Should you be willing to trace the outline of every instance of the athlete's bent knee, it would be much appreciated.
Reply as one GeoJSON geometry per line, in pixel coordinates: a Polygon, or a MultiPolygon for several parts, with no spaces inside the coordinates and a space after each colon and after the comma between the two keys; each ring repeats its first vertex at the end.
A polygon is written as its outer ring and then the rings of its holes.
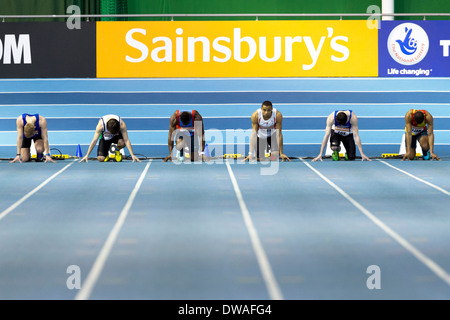
{"type": "Polygon", "coordinates": [[[338,150],[339,152],[340,150],[340,143],[336,141],[331,141],[330,149],[334,151],[338,150]]]}

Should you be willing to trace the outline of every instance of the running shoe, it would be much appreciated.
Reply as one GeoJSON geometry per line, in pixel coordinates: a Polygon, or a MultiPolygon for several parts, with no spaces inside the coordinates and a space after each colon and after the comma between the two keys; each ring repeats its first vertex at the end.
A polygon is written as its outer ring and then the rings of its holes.
{"type": "Polygon", "coordinates": [[[338,150],[334,150],[336,151],[333,151],[332,156],[333,161],[339,161],[340,159],[339,155],[339,151],[338,150]]]}
{"type": "Polygon", "coordinates": [[[430,160],[430,151],[428,151],[427,154],[423,155],[423,160],[430,160]]]}
{"type": "Polygon", "coordinates": [[[179,150],[181,151],[177,151],[177,159],[178,161],[183,162],[185,157],[184,156],[184,150],[179,150]]]}
{"type": "Polygon", "coordinates": [[[115,153],[115,161],[117,162],[121,162],[122,160],[122,154],[120,153],[121,152],[116,150],[115,153]]]}

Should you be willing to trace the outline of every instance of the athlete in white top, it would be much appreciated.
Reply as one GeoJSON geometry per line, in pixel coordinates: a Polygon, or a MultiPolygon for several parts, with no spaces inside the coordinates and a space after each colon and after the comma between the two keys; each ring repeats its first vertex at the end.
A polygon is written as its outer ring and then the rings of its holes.
{"type": "Polygon", "coordinates": [[[250,140],[250,147],[248,156],[243,161],[252,160],[254,156],[258,159],[265,157],[265,152],[270,148],[271,154],[271,160],[274,160],[280,157],[282,161],[286,160],[291,161],[283,152],[282,115],[279,111],[275,109],[270,101],[264,101],[260,109],[254,111],[251,117],[252,127],[252,132],[250,140]]]}
{"type": "Polygon", "coordinates": [[[79,162],[88,161],[89,154],[91,153],[97,142],[100,139],[97,151],[97,159],[99,162],[103,162],[109,158],[109,151],[112,144],[116,144],[115,157],[116,161],[122,161],[120,150],[126,146],[132,158],[133,162],[137,161],[141,162],[134,154],[132,148],[131,143],[128,137],[127,128],[125,123],[118,115],[105,115],[99,119],[93,139],[86,154],[79,162]]]}

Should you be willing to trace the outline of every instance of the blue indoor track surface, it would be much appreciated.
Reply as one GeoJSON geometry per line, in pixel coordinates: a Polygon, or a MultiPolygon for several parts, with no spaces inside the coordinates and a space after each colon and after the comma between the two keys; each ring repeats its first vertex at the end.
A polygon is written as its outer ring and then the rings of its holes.
{"type": "Polygon", "coordinates": [[[333,161],[313,162],[309,159],[296,158],[290,162],[246,163],[236,160],[219,160],[209,163],[165,163],[160,160],[126,161],[119,163],[79,162],[75,159],[60,160],[55,163],[14,163],[0,160],[0,177],[2,184],[0,199],[0,299],[81,299],[210,300],[403,299],[433,299],[446,300],[450,298],[450,161],[402,161],[394,159],[374,159],[370,161],[333,161]],[[379,270],[379,288],[369,289],[367,284],[374,266],[379,270]],[[68,282],[73,283],[74,267],[79,271],[81,288],[68,288],[68,282]]]}
{"type": "Polygon", "coordinates": [[[129,300],[360,300],[449,300],[450,293],[450,78],[417,78],[399,79],[367,78],[261,78],[215,79],[36,79],[0,80],[0,300],[129,300]],[[203,116],[206,142],[216,158],[225,153],[247,155],[251,129],[251,114],[268,99],[283,115],[284,152],[292,162],[249,163],[231,159],[197,163],[162,162],[168,154],[168,130],[170,116],[177,110],[196,110],[203,116]],[[358,118],[359,131],[364,152],[373,161],[361,161],[358,149],[356,161],[333,161],[327,156],[322,163],[310,161],[319,154],[328,115],[338,109],[352,109],[358,118]],[[85,155],[100,117],[107,114],[118,114],[126,124],[133,151],[143,161],[132,163],[125,147],[125,161],[102,163],[96,162],[97,146],[91,151],[89,163],[78,163],[77,148],[85,155]],[[23,113],[38,113],[47,118],[50,148],[53,155],[64,154],[70,158],[52,163],[10,163],[17,150],[16,118],[23,113]],[[411,108],[428,110],[434,117],[435,152],[443,161],[403,161],[381,155],[399,153],[404,132],[404,115],[411,108]]]}

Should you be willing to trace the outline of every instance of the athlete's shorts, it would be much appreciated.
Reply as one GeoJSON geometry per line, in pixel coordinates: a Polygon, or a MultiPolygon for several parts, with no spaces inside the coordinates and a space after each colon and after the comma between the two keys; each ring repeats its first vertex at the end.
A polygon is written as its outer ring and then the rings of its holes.
{"type": "Polygon", "coordinates": [[[106,157],[109,153],[110,148],[112,144],[117,144],[120,139],[123,139],[123,137],[121,133],[118,134],[111,139],[109,140],[104,140],[103,135],[100,137],[99,143],[97,151],[97,156],[102,156],[106,157]]]}
{"type": "Polygon", "coordinates": [[[31,141],[33,140],[35,143],[38,140],[42,139],[41,133],[31,138],[27,138],[23,137],[23,140],[21,148],[30,148],[31,146],[31,141]]]}
{"type": "Polygon", "coordinates": [[[346,151],[348,159],[351,160],[355,160],[356,156],[356,147],[353,134],[344,135],[338,134],[333,130],[331,130],[330,141],[330,145],[338,145],[342,142],[343,145],[346,151]]]}
{"type": "MultiPolygon", "coordinates": [[[[411,146],[412,149],[415,150],[417,146],[417,141],[420,141],[421,137],[424,136],[428,136],[428,131],[426,130],[424,130],[418,134],[414,135],[412,135],[411,146]]],[[[405,137],[405,146],[406,144],[406,135],[405,137]]]]}

